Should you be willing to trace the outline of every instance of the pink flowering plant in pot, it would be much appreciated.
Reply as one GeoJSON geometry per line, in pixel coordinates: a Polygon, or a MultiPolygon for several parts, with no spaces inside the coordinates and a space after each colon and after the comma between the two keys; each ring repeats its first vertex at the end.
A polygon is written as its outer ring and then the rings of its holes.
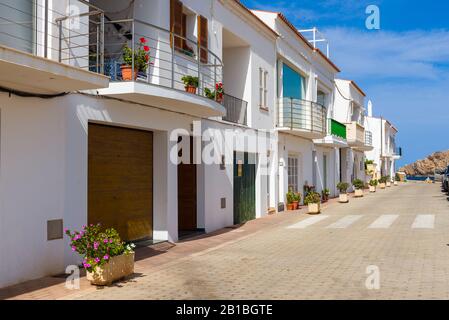
{"type": "MultiPolygon", "coordinates": [[[[65,230],[66,235],[70,238],[71,242],[70,243],[71,250],[81,255],[83,259],[83,266],[87,271],[88,273],[95,273],[107,268],[111,263],[113,267],[115,257],[126,256],[132,257],[132,265],[134,262],[134,244],[127,244],[122,241],[117,231],[112,228],[103,230],[100,224],[92,225],[87,226],[83,226],[82,230],[76,231],[65,230]]],[[[111,273],[104,282],[109,283],[117,279],[110,280],[115,277],[111,273]]]]}

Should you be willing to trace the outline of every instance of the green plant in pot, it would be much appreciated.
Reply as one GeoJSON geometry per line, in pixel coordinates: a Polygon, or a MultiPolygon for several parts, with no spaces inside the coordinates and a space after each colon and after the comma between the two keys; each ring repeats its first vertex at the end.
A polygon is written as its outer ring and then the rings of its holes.
{"type": "Polygon", "coordinates": [[[198,86],[199,86],[199,78],[194,76],[193,76],[186,75],[181,78],[181,81],[184,83],[186,92],[194,94],[196,94],[198,86]]]}
{"type": "Polygon", "coordinates": [[[386,185],[388,178],[387,176],[382,176],[379,180],[379,186],[381,189],[385,189],[386,187],[386,185]]]}
{"type": "Polygon", "coordinates": [[[329,199],[330,194],[330,190],[326,188],[321,192],[322,200],[323,202],[327,202],[329,199]]]}
{"type": "Polygon", "coordinates": [[[304,204],[308,206],[308,213],[311,214],[318,214],[321,212],[320,207],[321,202],[321,198],[320,194],[314,191],[308,193],[304,200],[304,204]]]}
{"type": "Polygon", "coordinates": [[[349,183],[345,182],[341,182],[337,184],[337,189],[338,189],[340,193],[339,198],[339,202],[342,203],[348,203],[349,201],[348,194],[347,196],[347,191],[349,187],[349,183]]]}
{"type": "Polygon", "coordinates": [[[394,184],[396,187],[398,184],[401,180],[400,176],[397,172],[395,175],[394,184]]]}
{"type": "Polygon", "coordinates": [[[363,181],[359,179],[355,179],[353,182],[353,185],[355,189],[355,197],[363,197],[363,193],[364,183],[363,181]]]}
{"type": "Polygon", "coordinates": [[[388,175],[386,178],[387,182],[386,180],[386,185],[387,187],[391,187],[391,176],[388,175]]]}
{"type": "Polygon", "coordinates": [[[371,181],[370,179],[369,186],[370,192],[372,193],[376,192],[376,188],[378,184],[378,180],[374,179],[372,179],[371,181]]]}
{"type": "Polygon", "coordinates": [[[287,193],[286,198],[287,196],[287,209],[290,210],[297,210],[299,206],[299,202],[301,201],[301,194],[299,193],[294,192],[291,190],[287,193]]]}
{"type": "Polygon", "coordinates": [[[150,62],[150,48],[147,44],[146,38],[142,37],[139,42],[139,45],[134,50],[134,54],[132,49],[126,44],[122,51],[123,64],[121,65],[122,79],[126,81],[132,80],[134,75],[134,81],[137,77],[139,72],[146,73],[149,65],[153,63],[150,62]],[[132,69],[133,61],[134,63],[134,73],[132,69]]]}

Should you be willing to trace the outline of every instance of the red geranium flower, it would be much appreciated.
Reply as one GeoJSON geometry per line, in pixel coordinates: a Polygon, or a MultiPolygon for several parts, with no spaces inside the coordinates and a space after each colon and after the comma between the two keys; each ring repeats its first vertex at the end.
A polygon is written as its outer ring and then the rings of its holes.
{"type": "Polygon", "coordinates": [[[149,46],[145,46],[143,47],[146,52],[150,51],[150,50],[149,46]]]}
{"type": "Polygon", "coordinates": [[[142,43],[146,43],[148,41],[143,37],[141,38],[140,39],[141,44],[142,43]]]}

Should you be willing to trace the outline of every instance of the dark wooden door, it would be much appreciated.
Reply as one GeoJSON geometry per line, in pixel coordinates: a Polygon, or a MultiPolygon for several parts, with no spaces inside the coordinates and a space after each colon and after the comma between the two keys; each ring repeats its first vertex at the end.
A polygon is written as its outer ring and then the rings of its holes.
{"type": "Polygon", "coordinates": [[[153,235],[153,132],[96,124],[89,124],[88,129],[88,222],[93,224],[100,223],[106,228],[113,227],[118,231],[123,240],[128,241],[151,239],[153,235]]]}
{"type": "MultiPolygon", "coordinates": [[[[197,230],[197,168],[196,164],[193,164],[193,138],[190,137],[190,162],[186,164],[182,163],[178,165],[178,229],[181,231],[193,231],[197,230]]],[[[185,139],[189,139],[188,137],[182,137],[185,139]]],[[[182,149],[180,155],[182,157],[182,149]]]]}
{"type": "Polygon", "coordinates": [[[255,203],[255,199],[256,163],[249,164],[249,154],[245,152],[239,161],[236,152],[234,153],[234,224],[240,224],[255,219],[256,215],[255,203]]]}

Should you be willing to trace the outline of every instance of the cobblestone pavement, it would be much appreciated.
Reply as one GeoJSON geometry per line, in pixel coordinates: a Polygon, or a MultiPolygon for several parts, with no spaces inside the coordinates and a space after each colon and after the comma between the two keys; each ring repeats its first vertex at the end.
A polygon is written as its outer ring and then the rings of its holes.
{"type": "Polygon", "coordinates": [[[194,253],[161,265],[141,267],[139,276],[127,282],[102,289],[81,292],[65,297],[73,299],[425,299],[449,299],[449,202],[438,186],[419,183],[411,183],[379,191],[375,194],[367,194],[361,199],[351,199],[349,204],[331,204],[324,209],[320,220],[304,213],[292,215],[279,223],[248,235],[239,240],[226,242],[221,245],[194,253]],[[366,285],[368,265],[379,267],[380,285],[379,290],[368,290],[366,285]]]}

